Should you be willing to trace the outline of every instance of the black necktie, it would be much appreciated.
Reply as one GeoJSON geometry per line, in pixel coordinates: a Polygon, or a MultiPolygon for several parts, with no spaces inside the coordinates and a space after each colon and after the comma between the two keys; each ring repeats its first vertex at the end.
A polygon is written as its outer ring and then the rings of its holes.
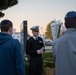
{"type": "Polygon", "coordinates": [[[38,38],[36,36],[36,40],[38,40],[38,38]]]}

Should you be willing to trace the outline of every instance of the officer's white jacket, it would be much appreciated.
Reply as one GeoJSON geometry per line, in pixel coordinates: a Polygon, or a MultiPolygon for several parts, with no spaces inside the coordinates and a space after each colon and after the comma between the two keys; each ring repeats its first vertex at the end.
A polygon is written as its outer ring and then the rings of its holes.
{"type": "Polygon", "coordinates": [[[53,53],[55,60],[55,66],[56,70],[55,68],[56,74],[57,75],[76,75],[76,29],[70,28],[66,30],[65,34],[55,41],[53,45],[53,53]]]}

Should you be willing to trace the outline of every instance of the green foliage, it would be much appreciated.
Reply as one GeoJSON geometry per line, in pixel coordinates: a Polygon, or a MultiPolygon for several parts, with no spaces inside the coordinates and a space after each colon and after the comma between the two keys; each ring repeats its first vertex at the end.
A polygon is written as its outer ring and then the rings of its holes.
{"type": "Polygon", "coordinates": [[[43,65],[46,69],[46,67],[53,68],[55,67],[55,63],[53,62],[44,62],[44,65],[43,65]]]}
{"type": "Polygon", "coordinates": [[[0,0],[0,11],[1,9],[0,13],[0,18],[4,16],[4,13],[1,12],[2,10],[6,10],[6,9],[15,5],[18,4],[18,0],[0,0]]]}
{"type": "Polygon", "coordinates": [[[53,60],[53,56],[52,52],[46,52],[48,53],[43,53],[43,55],[42,55],[44,60],[46,61],[46,59],[49,59],[47,61],[51,61],[52,58],[53,60]]]}
{"type": "Polygon", "coordinates": [[[3,17],[4,15],[4,13],[0,12],[0,17],[3,17]]]}
{"type": "Polygon", "coordinates": [[[47,67],[54,68],[55,66],[55,64],[52,52],[47,52],[49,53],[44,53],[43,56],[43,64],[44,62],[43,67],[47,67]]]}

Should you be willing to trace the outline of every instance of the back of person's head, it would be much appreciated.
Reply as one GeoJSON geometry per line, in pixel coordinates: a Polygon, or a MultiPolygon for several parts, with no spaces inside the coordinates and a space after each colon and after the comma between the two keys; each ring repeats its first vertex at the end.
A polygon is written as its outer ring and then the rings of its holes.
{"type": "Polygon", "coordinates": [[[75,11],[71,11],[67,13],[65,17],[65,24],[66,28],[76,28],[76,12],[75,11]]]}
{"type": "Polygon", "coordinates": [[[9,20],[6,19],[6,20],[1,21],[0,25],[1,31],[2,32],[8,32],[9,29],[13,27],[13,23],[9,20]]]}

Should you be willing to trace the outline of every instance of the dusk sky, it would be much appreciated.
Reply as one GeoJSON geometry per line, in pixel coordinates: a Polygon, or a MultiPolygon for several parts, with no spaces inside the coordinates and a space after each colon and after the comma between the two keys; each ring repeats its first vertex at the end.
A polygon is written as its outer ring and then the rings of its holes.
{"type": "Polygon", "coordinates": [[[30,27],[37,25],[38,25],[43,28],[43,31],[45,31],[47,24],[53,20],[54,20],[55,17],[57,21],[58,20],[62,20],[60,21],[64,22],[64,17],[68,11],[76,11],[76,0],[19,0],[18,4],[10,8],[7,8],[9,9],[2,11],[6,14],[5,15],[4,17],[0,19],[0,21],[4,19],[9,19],[13,22],[14,26],[19,33],[20,29],[20,26],[23,20],[27,20],[28,22],[28,31],[30,34],[30,27]]]}

